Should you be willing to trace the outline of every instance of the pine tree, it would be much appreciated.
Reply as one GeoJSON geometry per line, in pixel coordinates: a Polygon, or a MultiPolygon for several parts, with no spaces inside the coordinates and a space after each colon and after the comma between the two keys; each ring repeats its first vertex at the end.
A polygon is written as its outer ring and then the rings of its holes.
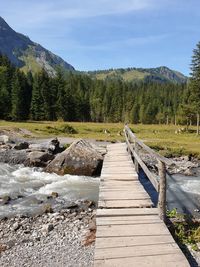
{"type": "Polygon", "coordinates": [[[191,74],[190,85],[189,83],[190,96],[189,98],[191,106],[196,113],[197,119],[197,135],[199,135],[199,131],[200,115],[200,41],[197,45],[196,49],[194,49],[192,58],[191,69],[192,70],[191,74]]]}
{"type": "Polygon", "coordinates": [[[31,119],[36,120],[43,120],[45,119],[44,102],[44,101],[41,90],[41,84],[40,75],[38,74],[36,74],[34,78],[32,94],[31,107],[31,119]]]}
{"type": "Polygon", "coordinates": [[[26,102],[27,102],[26,95],[27,83],[26,78],[23,73],[22,73],[18,70],[17,69],[13,78],[12,89],[11,97],[12,107],[11,115],[13,120],[23,120],[27,119],[29,113],[27,109],[26,102]]]}

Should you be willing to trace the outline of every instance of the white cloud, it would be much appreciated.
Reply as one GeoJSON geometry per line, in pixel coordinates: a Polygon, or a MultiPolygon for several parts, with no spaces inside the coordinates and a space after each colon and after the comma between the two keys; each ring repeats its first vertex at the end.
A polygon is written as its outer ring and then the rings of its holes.
{"type": "Polygon", "coordinates": [[[111,15],[123,14],[143,10],[150,8],[155,5],[155,0],[66,0],[44,0],[42,1],[38,0],[32,1],[20,0],[16,1],[8,0],[1,4],[1,12],[2,16],[6,16],[11,22],[13,24],[25,23],[23,26],[25,27],[36,26],[42,23],[48,22],[52,23],[52,20],[67,19],[75,19],[88,18],[100,16],[111,15]]]}

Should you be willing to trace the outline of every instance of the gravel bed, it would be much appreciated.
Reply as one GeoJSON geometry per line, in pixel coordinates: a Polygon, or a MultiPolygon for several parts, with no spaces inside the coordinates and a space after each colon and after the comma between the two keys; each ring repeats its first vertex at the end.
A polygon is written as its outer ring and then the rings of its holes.
{"type": "Polygon", "coordinates": [[[59,267],[63,266],[68,267],[87,267],[92,266],[94,251],[94,242],[96,226],[95,225],[95,211],[89,208],[83,211],[63,210],[34,217],[19,216],[14,218],[0,220],[0,266],[3,267],[23,267],[27,266],[36,267],[59,267]]]}

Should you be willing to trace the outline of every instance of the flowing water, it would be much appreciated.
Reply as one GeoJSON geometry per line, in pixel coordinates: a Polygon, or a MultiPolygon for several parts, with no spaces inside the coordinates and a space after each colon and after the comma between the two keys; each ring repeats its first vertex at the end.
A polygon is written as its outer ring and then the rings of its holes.
{"type": "MultiPolygon", "coordinates": [[[[41,168],[32,168],[21,166],[22,165],[11,166],[7,164],[0,163],[0,217],[11,216],[17,214],[36,214],[41,212],[47,204],[57,208],[69,205],[74,201],[87,199],[95,201],[98,201],[99,178],[95,178],[89,177],[68,175],[62,176],[43,172],[41,168]],[[4,203],[5,197],[9,196],[12,199],[6,204],[4,203]],[[58,198],[52,198],[51,196],[52,192],[58,193],[58,198]]],[[[177,208],[177,211],[191,214],[196,217],[200,217],[200,177],[192,177],[177,174],[167,177],[167,200],[169,209],[177,208]]],[[[149,181],[145,177],[141,181],[148,191],[152,194],[149,189],[151,185],[149,181]]],[[[157,193],[155,193],[155,201],[156,203],[157,193]]]]}
{"type": "Polygon", "coordinates": [[[168,188],[167,192],[168,208],[170,209],[177,208],[178,211],[181,212],[194,215],[196,217],[200,217],[200,176],[196,177],[197,176],[185,176],[181,174],[174,174],[176,175],[167,176],[167,180],[168,188]]]}
{"type": "Polygon", "coordinates": [[[43,210],[45,205],[50,204],[54,207],[58,207],[66,205],[78,200],[90,200],[97,201],[98,197],[99,179],[90,177],[67,175],[61,176],[51,173],[51,174],[43,172],[41,168],[32,168],[21,166],[22,165],[11,166],[7,164],[0,163],[0,196],[1,200],[0,205],[0,217],[11,216],[17,214],[34,214],[39,213],[43,210]],[[8,195],[12,200],[5,204],[3,202],[8,195]],[[58,197],[54,199],[51,196],[52,192],[58,193],[58,197]]]}
{"type": "MultiPolygon", "coordinates": [[[[197,169],[198,176],[186,176],[182,174],[167,175],[167,208],[170,210],[176,208],[178,212],[183,213],[190,214],[196,217],[200,218],[200,169],[197,169]]],[[[149,194],[155,206],[157,205],[158,198],[158,194],[147,177],[143,171],[140,171],[139,177],[141,182],[146,190],[149,194]]]]}

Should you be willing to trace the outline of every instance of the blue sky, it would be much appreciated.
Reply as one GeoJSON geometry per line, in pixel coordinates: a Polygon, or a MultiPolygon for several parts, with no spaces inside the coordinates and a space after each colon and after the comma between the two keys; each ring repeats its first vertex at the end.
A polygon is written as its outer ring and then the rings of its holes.
{"type": "Polygon", "coordinates": [[[37,42],[54,53],[60,56],[79,70],[91,70],[124,67],[155,67],[164,65],[176,70],[180,71],[187,75],[189,75],[192,52],[200,38],[200,0],[5,0],[0,0],[0,14],[8,23],[15,30],[29,36],[33,41],[37,42]]]}

